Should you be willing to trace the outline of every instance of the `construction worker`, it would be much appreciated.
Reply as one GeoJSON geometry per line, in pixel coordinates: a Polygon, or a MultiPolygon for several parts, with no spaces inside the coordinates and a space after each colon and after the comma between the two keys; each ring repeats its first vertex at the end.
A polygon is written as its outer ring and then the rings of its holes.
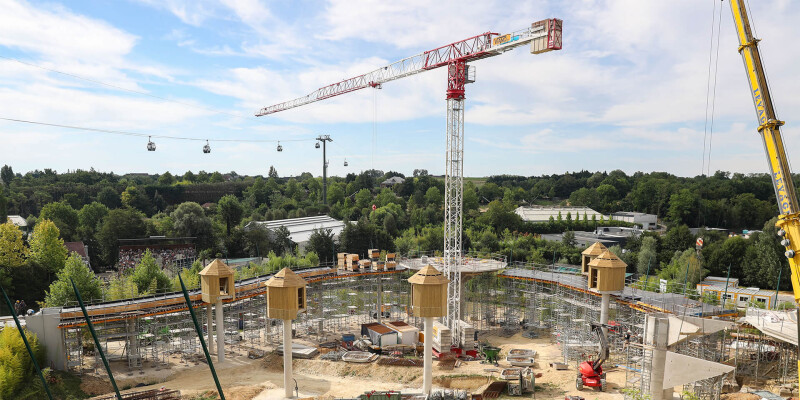
{"type": "Polygon", "coordinates": [[[14,305],[14,315],[19,316],[20,312],[20,302],[21,301],[17,300],[14,305]]]}
{"type": "Polygon", "coordinates": [[[27,310],[27,306],[24,300],[19,300],[19,308],[18,315],[25,315],[27,310]]]}

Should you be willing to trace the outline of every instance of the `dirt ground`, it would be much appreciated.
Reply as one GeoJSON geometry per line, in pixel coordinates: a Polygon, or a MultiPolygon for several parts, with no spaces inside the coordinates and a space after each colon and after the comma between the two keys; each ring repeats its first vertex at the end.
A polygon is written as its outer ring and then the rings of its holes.
{"type": "MultiPolygon", "coordinates": [[[[409,392],[420,392],[422,384],[422,367],[400,367],[325,361],[318,358],[309,360],[294,360],[294,374],[301,398],[327,399],[348,397],[352,398],[371,390],[397,390],[409,392]]],[[[500,368],[511,366],[504,361],[504,355],[512,348],[535,349],[538,354],[534,371],[544,374],[536,380],[538,399],[563,399],[565,395],[580,394],[583,398],[600,400],[623,399],[619,389],[624,387],[625,371],[612,368],[607,371],[608,392],[600,392],[591,388],[578,392],[575,387],[575,368],[558,371],[549,366],[550,362],[560,361],[560,349],[546,338],[529,340],[518,334],[508,338],[490,336],[483,339],[502,349],[500,368]]],[[[218,364],[214,356],[215,366],[227,399],[239,400],[283,398],[283,379],[282,358],[271,353],[261,359],[248,359],[244,353],[229,352],[224,363],[218,364]]],[[[215,388],[209,369],[199,358],[187,361],[176,358],[168,366],[146,366],[141,371],[129,372],[123,362],[113,366],[119,387],[140,390],[163,387],[180,390],[185,398],[189,399],[215,388]]],[[[453,388],[479,392],[493,379],[497,377],[499,368],[475,361],[463,363],[455,369],[443,370],[434,362],[434,388],[453,388]]],[[[107,393],[111,390],[103,370],[84,375],[84,388],[96,394],[107,393]]]]}

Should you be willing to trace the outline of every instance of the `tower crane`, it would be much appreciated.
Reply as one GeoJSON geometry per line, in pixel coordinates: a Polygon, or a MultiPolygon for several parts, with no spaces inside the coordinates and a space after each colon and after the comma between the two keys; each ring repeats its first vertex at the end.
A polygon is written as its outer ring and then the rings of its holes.
{"type": "MultiPolygon", "coordinates": [[[[754,37],[748,16],[746,6],[742,0],[729,0],[739,43],[738,50],[743,60],[759,124],[758,129],[767,155],[770,172],[778,204],[779,216],[776,224],[782,245],[786,248],[785,255],[788,259],[791,272],[791,281],[795,300],[800,306],[800,272],[798,265],[800,254],[800,209],[780,128],[785,123],[777,118],[758,46],[759,39],[754,37]]],[[[800,337],[800,308],[798,308],[798,337],[800,337]]],[[[800,357],[798,357],[798,367],[800,367],[800,357]]]]}
{"type": "Polygon", "coordinates": [[[263,116],[283,111],[369,87],[378,88],[384,83],[445,66],[448,70],[446,97],[447,102],[444,239],[444,271],[450,280],[448,288],[448,313],[444,322],[454,332],[459,331],[457,322],[460,318],[462,247],[463,170],[464,114],[465,84],[474,82],[474,68],[466,63],[499,55],[518,47],[529,45],[532,55],[562,49],[562,20],[553,18],[532,23],[529,27],[501,35],[490,31],[405,58],[361,75],[322,87],[305,96],[260,109],[255,115],[263,116]]]}

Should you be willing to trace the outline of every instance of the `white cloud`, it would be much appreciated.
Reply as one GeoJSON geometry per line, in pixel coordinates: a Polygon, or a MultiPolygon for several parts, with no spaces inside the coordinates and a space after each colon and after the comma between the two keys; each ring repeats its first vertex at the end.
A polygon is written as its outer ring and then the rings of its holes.
{"type": "Polygon", "coordinates": [[[38,54],[48,59],[62,60],[67,59],[76,59],[107,62],[118,61],[133,48],[137,40],[136,36],[122,31],[102,21],[75,14],[59,5],[38,6],[29,4],[24,1],[0,0],[0,7],[3,11],[0,15],[0,45],[38,54]]]}

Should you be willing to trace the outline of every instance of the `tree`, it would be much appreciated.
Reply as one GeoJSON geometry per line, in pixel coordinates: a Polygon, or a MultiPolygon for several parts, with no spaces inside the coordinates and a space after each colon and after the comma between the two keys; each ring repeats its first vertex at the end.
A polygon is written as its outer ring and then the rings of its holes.
{"type": "Polygon", "coordinates": [[[684,289],[684,282],[686,282],[686,289],[694,288],[698,282],[700,282],[707,271],[703,269],[700,261],[695,250],[691,249],[683,251],[676,251],[669,264],[662,268],[659,274],[660,278],[676,282],[674,287],[679,288],[682,293],[684,289]]]}
{"type": "Polygon", "coordinates": [[[39,216],[40,220],[46,219],[52,221],[58,228],[62,238],[63,238],[67,241],[71,241],[75,239],[79,222],[78,212],[65,202],[56,202],[54,203],[50,203],[44,206],[39,216]]]}
{"type": "Polygon", "coordinates": [[[163,174],[159,176],[158,181],[159,184],[164,185],[171,185],[175,183],[175,179],[172,174],[168,171],[163,174]]]}
{"type": "Polygon", "coordinates": [[[110,209],[120,208],[121,204],[121,200],[119,195],[116,190],[110,187],[106,186],[99,191],[97,195],[97,201],[104,205],[110,209]]]}
{"type": "Polygon", "coordinates": [[[146,236],[146,227],[144,221],[144,217],[139,211],[129,208],[112,210],[107,214],[97,235],[97,239],[102,250],[102,260],[109,266],[116,264],[118,253],[118,239],[127,239],[140,238],[146,236]]]}
{"type": "Polygon", "coordinates": [[[82,239],[94,238],[95,234],[98,232],[102,225],[103,220],[109,211],[108,207],[96,201],[89,204],[84,205],[78,213],[78,223],[79,221],[78,231],[82,239]]]}
{"type": "Polygon", "coordinates": [[[194,183],[196,180],[196,178],[193,172],[192,171],[188,171],[182,176],[183,180],[187,182],[194,183]]]}
{"type": "Polygon", "coordinates": [[[657,239],[651,236],[646,236],[642,238],[642,243],[638,254],[637,271],[640,275],[644,275],[650,272],[654,273],[656,268],[651,266],[658,262],[657,253],[657,239]]]}
{"type": "Polygon", "coordinates": [[[290,237],[290,233],[288,229],[284,226],[279,226],[275,231],[275,239],[274,248],[278,251],[278,255],[283,255],[287,251],[291,251],[293,247],[293,243],[290,237]]]}
{"type": "Polygon", "coordinates": [[[315,229],[310,236],[306,249],[315,253],[319,256],[319,258],[326,262],[336,262],[336,256],[334,253],[335,249],[334,236],[331,229],[315,229]]]}
{"type": "Polygon", "coordinates": [[[8,165],[4,165],[4,166],[0,168],[0,178],[1,179],[5,186],[9,186],[14,177],[14,173],[12,167],[8,165]]]}
{"type": "Polygon", "coordinates": [[[426,204],[432,206],[437,209],[442,207],[443,197],[440,191],[437,187],[433,186],[428,189],[425,194],[425,198],[426,204]]]}
{"type": "Polygon", "coordinates": [[[31,259],[52,273],[56,273],[63,269],[68,253],[63,241],[59,236],[59,230],[52,221],[45,219],[39,221],[34,229],[30,242],[30,253],[31,259]]]}
{"type": "Polygon", "coordinates": [[[148,215],[152,214],[152,205],[150,201],[143,190],[135,186],[130,186],[121,194],[121,200],[123,205],[140,211],[148,215]]]}
{"type": "Polygon", "coordinates": [[[413,172],[413,177],[420,177],[427,176],[429,175],[427,169],[414,169],[413,172]]]}
{"type": "Polygon", "coordinates": [[[271,165],[269,169],[268,176],[268,177],[273,178],[278,178],[279,176],[277,170],[271,165]]]}
{"type": "Polygon", "coordinates": [[[340,202],[344,201],[345,194],[344,190],[340,184],[329,184],[327,190],[327,204],[334,205],[340,202]]]}
{"type": "Polygon", "coordinates": [[[231,227],[240,224],[244,211],[242,206],[237,197],[233,195],[225,195],[218,201],[217,210],[219,216],[225,224],[226,228],[226,234],[230,237],[231,227]]]}
{"type": "Polygon", "coordinates": [[[5,193],[5,189],[0,186],[0,223],[4,223],[8,218],[8,206],[9,200],[5,193]]]}
{"type": "Polygon", "coordinates": [[[0,268],[15,268],[23,265],[28,254],[28,249],[24,244],[22,231],[15,225],[9,221],[0,225],[0,268]]]}
{"type": "Polygon", "coordinates": [[[134,270],[131,279],[136,286],[139,293],[156,293],[163,292],[171,288],[171,284],[170,280],[156,262],[150,251],[147,250],[134,270]]]}
{"type": "Polygon", "coordinates": [[[67,260],[63,269],[58,272],[56,281],[51,284],[45,296],[45,304],[49,307],[62,307],[77,301],[73,289],[71,281],[74,282],[80,293],[83,300],[90,303],[95,300],[100,300],[102,295],[101,288],[101,282],[95,275],[83,262],[77,254],[72,254],[67,260]]]}
{"type": "Polygon", "coordinates": [[[175,233],[180,236],[197,237],[197,243],[199,248],[204,249],[211,248],[214,244],[214,238],[211,219],[205,215],[202,207],[198,204],[193,202],[186,202],[179,205],[170,215],[173,221],[175,233]]]}
{"type": "Polygon", "coordinates": [[[563,233],[562,238],[562,244],[573,247],[577,245],[577,241],[575,237],[575,233],[572,231],[568,231],[563,233]]]}
{"type": "MultiPolygon", "coordinates": [[[[43,398],[44,393],[30,393],[38,387],[29,383],[34,381],[35,369],[20,334],[18,330],[9,328],[0,331],[0,399],[29,398],[43,398]]],[[[45,365],[45,353],[35,334],[23,328],[29,344],[39,365],[45,365]]]]}
{"type": "Polygon", "coordinates": [[[698,194],[688,189],[681,189],[678,193],[672,194],[669,199],[669,204],[668,217],[671,222],[677,224],[687,224],[695,222],[692,217],[697,215],[697,211],[699,200],[698,194]]]}

